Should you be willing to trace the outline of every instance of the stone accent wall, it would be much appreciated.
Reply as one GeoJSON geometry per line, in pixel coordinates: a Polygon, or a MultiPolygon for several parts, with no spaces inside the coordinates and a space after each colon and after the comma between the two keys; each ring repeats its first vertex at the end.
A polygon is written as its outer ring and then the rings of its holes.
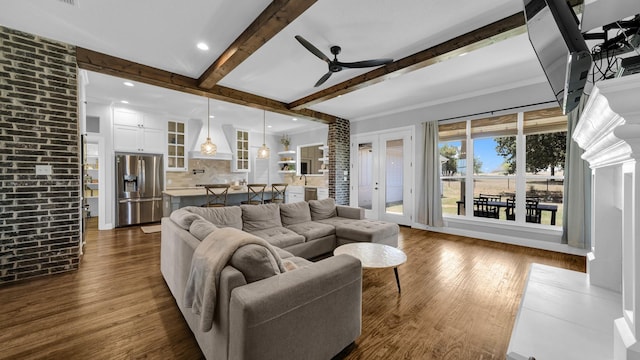
{"type": "Polygon", "coordinates": [[[45,275],[77,269],[80,257],[80,164],[75,47],[0,26],[0,284],[45,275]],[[36,175],[35,165],[51,165],[53,175],[36,175]]]}
{"type": "Polygon", "coordinates": [[[349,205],[350,197],[349,189],[351,172],[350,169],[350,121],[343,119],[336,119],[335,123],[329,125],[328,135],[329,157],[329,196],[335,199],[337,204],[345,205],[349,205]],[[348,175],[343,175],[346,170],[348,175]]]}

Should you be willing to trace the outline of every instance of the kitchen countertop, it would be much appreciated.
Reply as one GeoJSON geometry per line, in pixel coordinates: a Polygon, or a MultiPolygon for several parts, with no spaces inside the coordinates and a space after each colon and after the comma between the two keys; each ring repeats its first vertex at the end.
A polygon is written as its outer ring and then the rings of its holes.
{"type": "MultiPolygon", "coordinates": [[[[202,196],[206,195],[206,191],[204,187],[182,187],[178,188],[167,188],[163,193],[169,196],[181,197],[194,196],[202,196]]],[[[247,187],[243,187],[240,189],[235,189],[229,188],[228,195],[236,194],[247,194],[247,187]]],[[[307,188],[326,188],[324,187],[306,185],[308,186],[300,185],[290,185],[290,187],[307,188]]],[[[265,187],[265,192],[271,192],[270,186],[265,187]]]]}
{"type": "MultiPolygon", "coordinates": [[[[206,191],[204,187],[189,187],[185,188],[169,188],[162,192],[169,196],[202,196],[206,195],[206,191]]],[[[246,194],[247,192],[246,186],[239,189],[235,189],[229,188],[228,194],[246,194]]],[[[269,190],[265,189],[265,193],[269,190]]]]}

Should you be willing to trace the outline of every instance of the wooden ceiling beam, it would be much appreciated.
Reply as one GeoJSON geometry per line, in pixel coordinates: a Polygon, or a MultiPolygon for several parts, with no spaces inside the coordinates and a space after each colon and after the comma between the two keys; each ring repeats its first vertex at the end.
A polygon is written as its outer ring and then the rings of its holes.
{"type": "MultiPolygon", "coordinates": [[[[299,110],[366,87],[437,63],[492,44],[526,32],[524,11],[515,14],[422,51],[393,62],[328,88],[289,103],[288,107],[293,110],[299,110]]],[[[581,12],[584,0],[567,0],[570,6],[574,8],[574,11],[581,12]]]]}
{"type": "Polygon", "coordinates": [[[518,13],[429,48],[345,81],[292,102],[288,105],[290,109],[298,110],[375,84],[438,63],[466,52],[472,51],[525,32],[525,21],[523,12],[518,13]]]}
{"type": "Polygon", "coordinates": [[[336,117],[331,115],[307,109],[297,110],[290,110],[285,103],[245,92],[217,85],[210,89],[198,87],[198,79],[196,79],[155,68],[83,48],[77,46],[76,51],[77,64],[79,68],[119,77],[182,92],[251,107],[328,124],[335,122],[336,117]]]}
{"type": "Polygon", "coordinates": [[[316,2],[318,0],[274,0],[224,52],[220,56],[200,77],[198,81],[199,86],[205,88],[213,88],[218,82],[250,56],[263,45],[316,2]]]}

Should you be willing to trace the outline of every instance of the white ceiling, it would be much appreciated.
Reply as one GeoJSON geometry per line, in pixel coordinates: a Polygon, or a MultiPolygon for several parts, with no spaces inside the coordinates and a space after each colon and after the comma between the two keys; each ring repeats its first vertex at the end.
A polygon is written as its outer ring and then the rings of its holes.
{"type": "MultiPolygon", "coordinates": [[[[220,85],[288,103],[366,72],[372,69],[348,69],[334,74],[320,89],[312,86],[327,71],[326,64],[303,48],[293,37],[300,34],[329,56],[332,44],[342,46],[339,60],[347,62],[379,58],[400,59],[521,11],[522,0],[323,0],[317,2],[220,81],[220,85]]],[[[271,2],[266,0],[193,0],[178,3],[166,0],[75,0],[75,6],[60,0],[3,0],[0,15],[0,25],[43,36],[197,79],[204,71],[271,2]],[[201,40],[211,48],[204,53],[195,47],[201,40]]],[[[422,69],[408,73],[312,106],[314,110],[355,121],[461,100],[538,83],[545,83],[546,79],[525,34],[523,34],[422,69]]],[[[206,102],[204,98],[137,83],[132,89],[124,87],[121,79],[89,72],[88,101],[111,103],[126,99],[133,105],[184,118],[205,118],[206,102]]],[[[214,101],[211,110],[222,123],[249,121],[252,126],[261,126],[262,114],[260,110],[214,101]]],[[[294,122],[287,116],[269,113],[266,121],[273,126],[269,133],[314,126],[303,120],[294,122]]],[[[549,100],[554,99],[549,89],[549,100]]]]}

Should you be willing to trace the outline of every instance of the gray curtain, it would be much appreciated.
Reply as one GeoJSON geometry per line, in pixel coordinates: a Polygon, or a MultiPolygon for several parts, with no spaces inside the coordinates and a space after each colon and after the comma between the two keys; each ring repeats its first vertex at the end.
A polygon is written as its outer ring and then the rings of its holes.
{"type": "Polygon", "coordinates": [[[422,171],[419,174],[418,185],[418,189],[422,189],[419,195],[418,202],[418,222],[429,226],[438,227],[443,226],[441,198],[440,173],[441,169],[438,144],[439,140],[438,135],[438,121],[423,122],[423,129],[424,159],[422,171]]]}
{"type": "Polygon", "coordinates": [[[563,223],[563,231],[562,242],[577,248],[587,249],[591,246],[590,241],[591,235],[590,231],[591,197],[591,170],[586,162],[581,157],[584,151],[572,140],[572,137],[588,97],[584,94],[578,107],[568,114],[567,143],[564,173],[563,223]]]}

